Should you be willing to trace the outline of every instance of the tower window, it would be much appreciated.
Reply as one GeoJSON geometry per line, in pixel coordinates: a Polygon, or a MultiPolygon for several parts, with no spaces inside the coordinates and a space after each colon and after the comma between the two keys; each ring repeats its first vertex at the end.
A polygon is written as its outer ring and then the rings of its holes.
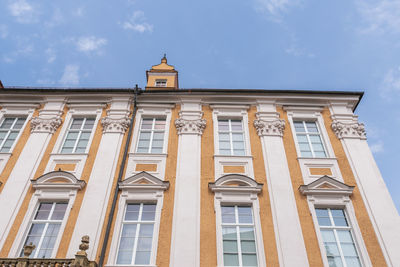
{"type": "Polygon", "coordinates": [[[167,87],[167,80],[165,79],[156,79],[155,84],[156,87],[167,87]]]}

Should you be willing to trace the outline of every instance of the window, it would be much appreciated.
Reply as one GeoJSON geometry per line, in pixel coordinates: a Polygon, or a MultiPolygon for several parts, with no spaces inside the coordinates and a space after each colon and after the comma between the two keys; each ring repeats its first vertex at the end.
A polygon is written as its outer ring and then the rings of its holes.
{"type": "Polygon", "coordinates": [[[223,258],[224,266],[258,266],[257,261],[257,257],[254,226],[252,211],[252,206],[234,206],[221,206],[222,224],[223,258]]]}
{"type": "Polygon", "coordinates": [[[156,87],[166,87],[167,85],[167,80],[165,79],[156,79],[155,84],[156,87]]]}
{"type": "MultiPolygon", "coordinates": [[[[68,203],[64,202],[43,202],[40,203],[33,219],[31,223],[29,232],[24,243],[26,245],[32,242],[36,246],[32,253],[30,257],[35,258],[50,258],[54,249],[56,241],[66,210],[68,203]]],[[[23,248],[19,256],[23,257],[23,248]]]]}
{"type": "Polygon", "coordinates": [[[150,204],[139,203],[135,204],[127,204],[123,221],[123,225],[120,238],[117,260],[117,264],[134,265],[143,265],[150,264],[151,253],[152,247],[154,227],[155,222],[156,204],[150,204]]]}
{"type": "Polygon", "coordinates": [[[325,248],[328,261],[330,267],[361,267],[361,264],[352,234],[352,230],[349,225],[344,209],[316,208],[316,214],[320,230],[325,248]]]}
{"type": "Polygon", "coordinates": [[[242,120],[228,119],[218,119],[218,127],[219,149],[219,153],[222,155],[230,155],[241,156],[245,155],[244,131],[243,129],[242,120]]]}
{"type": "Polygon", "coordinates": [[[17,137],[21,129],[25,122],[26,118],[24,117],[5,117],[0,126],[0,152],[9,152],[17,137]]]}
{"type": "Polygon", "coordinates": [[[302,157],[311,157],[315,158],[317,157],[324,158],[327,156],[325,150],[322,140],[321,135],[316,122],[310,121],[294,121],[294,125],[299,148],[302,157]]]}
{"type": "Polygon", "coordinates": [[[164,138],[166,119],[164,118],[143,118],[141,123],[139,136],[139,140],[137,150],[137,152],[144,153],[162,153],[163,151],[164,138]]]}
{"type": "Polygon", "coordinates": [[[63,146],[62,145],[61,153],[85,153],[91,134],[95,122],[95,118],[73,118],[72,122],[68,130],[63,146]]]}

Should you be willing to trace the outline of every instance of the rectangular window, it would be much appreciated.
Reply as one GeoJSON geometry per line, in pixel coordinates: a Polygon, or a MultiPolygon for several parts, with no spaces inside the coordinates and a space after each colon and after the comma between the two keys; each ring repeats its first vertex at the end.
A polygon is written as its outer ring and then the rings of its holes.
{"type": "Polygon", "coordinates": [[[330,267],[361,267],[360,261],[349,224],[343,209],[317,208],[316,213],[318,222],[325,248],[328,261],[330,267]]]}
{"type": "Polygon", "coordinates": [[[316,122],[310,121],[294,121],[294,125],[299,148],[300,148],[300,152],[302,157],[318,157],[325,158],[326,154],[321,135],[316,122]]]}
{"type": "Polygon", "coordinates": [[[95,122],[95,118],[73,118],[72,122],[69,128],[63,145],[60,153],[85,153],[93,128],[95,122]]]}
{"type": "Polygon", "coordinates": [[[234,119],[218,119],[218,127],[219,149],[219,153],[222,155],[231,155],[244,156],[245,154],[244,132],[242,122],[242,120],[234,119]]]}
{"type": "Polygon", "coordinates": [[[150,264],[150,259],[152,250],[153,236],[155,220],[156,204],[150,204],[138,203],[136,204],[128,204],[125,211],[119,245],[117,259],[117,264],[132,265],[146,265],[150,264]]]}
{"type": "Polygon", "coordinates": [[[10,152],[11,148],[15,141],[25,122],[26,118],[24,117],[8,117],[4,118],[0,126],[0,152],[10,152]]]}
{"type": "Polygon", "coordinates": [[[141,123],[139,136],[139,140],[137,150],[137,152],[142,153],[163,153],[164,136],[165,132],[166,118],[143,118],[141,123]]]}
{"type": "Polygon", "coordinates": [[[255,238],[255,231],[252,210],[252,206],[221,206],[222,222],[223,257],[224,266],[257,266],[257,252],[255,238]]]}
{"type": "Polygon", "coordinates": [[[166,87],[167,85],[167,80],[165,79],[156,79],[155,84],[156,87],[166,87]]]}
{"type": "MultiPolygon", "coordinates": [[[[41,202],[39,206],[31,223],[30,229],[24,243],[24,246],[31,243],[36,246],[32,253],[30,257],[33,258],[51,258],[52,253],[55,246],[55,243],[58,236],[60,227],[64,218],[64,217],[68,203],[64,202],[41,202]]],[[[22,258],[23,254],[23,250],[22,248],[20,255],[22,258]]]]}

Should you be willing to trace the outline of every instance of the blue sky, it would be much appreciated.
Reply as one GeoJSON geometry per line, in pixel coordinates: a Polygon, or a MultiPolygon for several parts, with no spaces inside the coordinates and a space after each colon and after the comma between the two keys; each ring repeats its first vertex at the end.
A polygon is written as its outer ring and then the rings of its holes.
{"type": "Polygon", "coordinates": [[[396,134],[400,129],[400,109],[398,105],[400,94],[400,1],[385,0],[379,1],[345,0],[326,1],[316,0],[205,0],[201,1],[169,0],[60,1],[0,0],[0,78],[5,86],[44,86],[133,87],[137,82],[142,88],[145,84],[145,70],[158,63],[165,52],[169,61],[179,70],[180,86],[184,88],[249,88],[282,89],[349,90],[362,90],[366,93],[357,110],[361,122],[366,124],[368,141],[396,206],[400,211],[400,181],[398,172],[400,144],[396,134]]]}

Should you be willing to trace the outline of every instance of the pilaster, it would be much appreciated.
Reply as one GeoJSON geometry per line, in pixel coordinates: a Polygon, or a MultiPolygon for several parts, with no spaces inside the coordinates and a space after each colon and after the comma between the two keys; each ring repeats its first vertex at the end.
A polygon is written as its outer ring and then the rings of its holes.
{"type": "Polygon", "coordinates": [[[261,102],[257,104],[258,113],[256,114],[257,118],[254,122],[254,126],[261,139],[267,177],[268,190],[270,195],[271,206],[280,265],[285,267],[308,266],[308,260],[298,213],[290,176],[288,164],[282,137],[285,129],[285,121],[279,118],[279,114],[276,110],[275,102],[261,102]]]}
{"type": "Polygon", "coordinates": [[[196,267],[200,266],[200,177],[201,143],[201,136],[206,125],[205,121],[202,117],[202,107],[200,102],[196,100],[182,100],[180,117],[174,122],[179,136],[178,143],[177,169],[175,189],[174,211],[172,232],[170,266],[181,267],[191,266],[196,267]]]}

